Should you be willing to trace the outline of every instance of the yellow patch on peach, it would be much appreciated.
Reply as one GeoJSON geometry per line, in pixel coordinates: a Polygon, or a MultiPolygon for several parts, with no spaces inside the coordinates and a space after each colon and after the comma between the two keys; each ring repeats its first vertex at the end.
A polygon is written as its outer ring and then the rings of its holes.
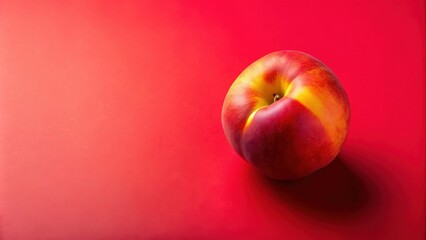
{"type": "Polygon", "coordinates": [[[245,130],[249,125],[250,125],[253,120],[253,119],[258,111],[263,108],[267,107],[268,106],[263,106],[261,107],[256,109],[251,113],[247,119],[246,123],[244,127],[245,130]]]}
{"type": "Polygon", "coordinates": [[[309,86],[301,86],[297,88],[291,89],[291,85],[287,91],[288,95],[286,97],[296,100],[303,105],[313,113],[319,120],[323,126],[327,134],[330,138],[335,145],[334,147],[338,148],[343,140],[344,135],[342,133],[342,129],[345,129],[347,124],[343,115],[345,111],[334,95],[325,89],[315,92],[311,91],[309,86]]]}

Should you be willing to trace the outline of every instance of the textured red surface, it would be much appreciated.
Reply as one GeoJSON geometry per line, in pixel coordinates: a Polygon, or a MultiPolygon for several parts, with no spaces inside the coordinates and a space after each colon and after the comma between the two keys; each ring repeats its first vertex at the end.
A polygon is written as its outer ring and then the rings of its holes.
{"type": "Polygon", "coordinates": [[[30,2],[4,1],[0,2],[0,238],[5,240],[26,239],[225,239],[420,239],[424,238],[425,140],[424,114],[425,46],[425,1],[377,1],[268,1],[201,4],[197,1],[154,1],[117,3],[113,1],[70,2],[54,1],[35,4],[30,2]],[[321,171],[303,180],[285,183],[270,180],[258,174],[237,156],[226,141],[220,123],[222,101],[231,83],[247,65],[267,53],[282,49],[297,49],[311,54],[326,63],[340,79],[351,100],[352,117],[349,135],[339,158],[321,171]]]}

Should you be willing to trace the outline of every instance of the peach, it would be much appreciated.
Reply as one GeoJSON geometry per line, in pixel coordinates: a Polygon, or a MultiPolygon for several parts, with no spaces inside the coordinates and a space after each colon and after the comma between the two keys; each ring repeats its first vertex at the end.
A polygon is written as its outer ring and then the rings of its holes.
{"type": "Polygon", "coordinates": [[[268,54],[250,65],[239,75],[230,88],[224,100],[222,111],[222,125],[227,139],[231,145],[240,156],[264,174],[275,179],[286,180],[297,179],[308,175],[328,165],[338,154],[346,138],[350,119],[350,107],[348,97],[341,84],[333,72],[325,65],[315,58],[305,53],[297,51],[279,51],[268,54]]]}

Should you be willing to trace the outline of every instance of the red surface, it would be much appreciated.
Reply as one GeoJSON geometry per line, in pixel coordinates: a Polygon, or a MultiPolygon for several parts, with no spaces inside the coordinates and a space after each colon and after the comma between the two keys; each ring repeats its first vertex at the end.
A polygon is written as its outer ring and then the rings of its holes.
{"type": "Polygon", "coordinates": [[[5,240],[28,239],[294,239],[423,239],[425,227],[425,129],[424,125],[425,53],[425,1],[378,1],[274,1],[201,4],[197,1],[105,2],[73,2],[52,1],[41,4],[7,1],[0,2],[0,238],[5,240]],[[300,181],[283,183],[270,180],[258,174],[237,156],[226,141],[220,123],[222,101],[231,83],[246,66],[264,54],[281,49],[297,49],[311,54],[326,63],[339,77],[349,96],[353,108],[349,137],[339,158],[322,171],[300,181]]]}

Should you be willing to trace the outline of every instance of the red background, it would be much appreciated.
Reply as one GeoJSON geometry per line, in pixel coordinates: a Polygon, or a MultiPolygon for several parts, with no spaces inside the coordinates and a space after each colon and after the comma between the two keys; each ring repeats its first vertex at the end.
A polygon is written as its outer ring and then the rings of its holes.
{"type": "Polygon", "coordinates": [[[41,3],[8,1],[0,2],[0,238],[5,240],[28,239],[367,239],[420,239],[424,237],[425,141],[424,113],[425,63],[425,5],[423,0],[401,1],[242,1],[225,4],[167,0],[163,1],[80,1],[45,1],[41,3]],[[262,177],[237,156],[225,139],[220,120],[222,102],[231,83],[246,66],[265,54],[279,49],[295,49],[309,53],[326,63],[340,79],[351,100],[352,116],[349,136],[338,159],[323,170],[300,181],[281,183],[262,177]]]}

